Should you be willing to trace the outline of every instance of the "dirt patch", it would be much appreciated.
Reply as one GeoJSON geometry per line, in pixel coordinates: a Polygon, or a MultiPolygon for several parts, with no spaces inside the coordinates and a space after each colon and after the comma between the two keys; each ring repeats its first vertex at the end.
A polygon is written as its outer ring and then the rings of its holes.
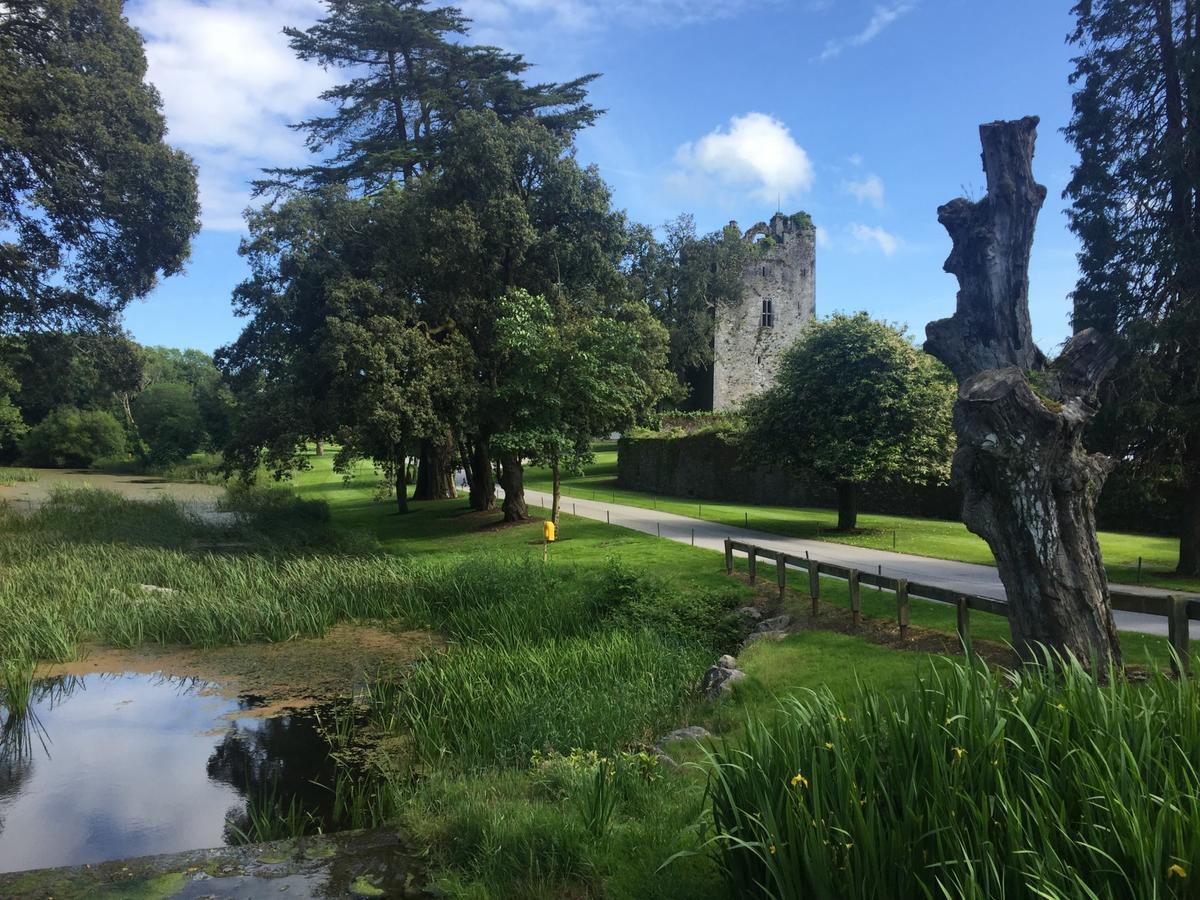
{"type": "Polygon", "coordinates": [[[396,632],[372,625],[337,625],[324,638],[300,639],[274,644],[253,644],[211,649],[151,646],[123,649],[89,645],[82,648],[77,661],[40,667],[39,676],[80,676],[101,673],[159,674],[172,677],[193,678],[215,684],[221,696],[254,698],[256,702],[251,714],[267,718],[287,709],[301,708],[351,696],[368,680],[378,675],[395,677],[441,644],[431,632],[396,632]]]}

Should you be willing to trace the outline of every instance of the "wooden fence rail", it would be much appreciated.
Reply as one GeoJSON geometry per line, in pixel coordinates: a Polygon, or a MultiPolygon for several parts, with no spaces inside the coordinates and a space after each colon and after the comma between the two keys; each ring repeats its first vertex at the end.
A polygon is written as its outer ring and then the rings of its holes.
{"type": "MultiPolygon", "coordinates": [[[[971,610],[1009,617],[1009,604],[1005,601],[885,576],[880,572],[863,571],[726,538],[724,544],[725,564],[728,575],[733,573],[735,551],[747,555],[750,583],[757,581],[759,558],[776,565],[776,578],[780,600],[786,593],[788,568],[805,569],[808,573],[813,616],[819,614],[821,575],[846,581],[849,589],[850,609],[855,626],[861,623],[861,586],[867,585],[895,593],[897,605],[897,619],[902,638],[907,636],[910,620],[910,597],[953,605],[957,611],[957,632],[962,640],[969,641],[969,614],[971,610]]],[[[1189,657],[1189,621],[1200,621],[1200,597],[1166,594],[1147,594],[1110,590],[1112,606],[1117,610],[1166,617],[1168,626],[1168,639],[1178,658],[1186,663],[1189,657]]]]}

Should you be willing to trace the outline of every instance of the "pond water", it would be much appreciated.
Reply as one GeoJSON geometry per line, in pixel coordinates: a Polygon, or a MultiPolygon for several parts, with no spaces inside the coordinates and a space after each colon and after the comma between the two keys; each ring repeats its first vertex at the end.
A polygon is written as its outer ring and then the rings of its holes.
{"type": "Polygon", "coordinates": [[[253,718],[254,698],[222,698],[209,682],[147,675],[90,675],[45,680],[36,684],[29,713],[21,719],[0,712],[0,872],[71,865],[212,847],[236,841],[236,828],[246,829],[248,803],[266,797],[286,808],[294,801],[306,810],[327,811],[333,802],[330,789],[339,768],[320,729],[320,713],[309,710],[268,718],[253,718]]]}

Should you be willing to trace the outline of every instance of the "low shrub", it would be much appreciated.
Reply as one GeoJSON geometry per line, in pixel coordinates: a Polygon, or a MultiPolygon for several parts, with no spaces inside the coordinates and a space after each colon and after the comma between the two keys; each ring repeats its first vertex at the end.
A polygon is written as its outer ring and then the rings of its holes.
{"type": "Polygon", "coordinates": [[[999,678],[978,661],[938,663],[911,690],[886,700],[864,690],[855,702],[842,706],[827,692],[785,701],[779,717],[748,722],[737,746],[728,743],[711,753],[711,804],[717,850],[731,893],[747,897],[1194,897],[1200,868],[1200,693],[1194,681],[1155,677],[1147,684],[1098,684],[1078,664],[1050,661],[1051,665],[999,678]]]}
{"type": "Polygon", "coordinates": [[[46,418],[28,431],[20,444],[22,460],[29,465],[48,467],[86,467],[96,459],[123,455],[126,449],[126,436],[124,428],[111,414],[103,411],[83,411],[70,407],[60,407],[51,412],[46,418]]]}
{"type": "Polygon", "coordinates": [[[595,603],[596,613],[612,627],[628,630],[648,629],[656,633],[720,651],[732,649],[743,637],[741,625],[734,611],[742,602],[735,587],[683,595],[662,579],[651,572],[635,569],[615,558],[610,558],[595,603]]]}

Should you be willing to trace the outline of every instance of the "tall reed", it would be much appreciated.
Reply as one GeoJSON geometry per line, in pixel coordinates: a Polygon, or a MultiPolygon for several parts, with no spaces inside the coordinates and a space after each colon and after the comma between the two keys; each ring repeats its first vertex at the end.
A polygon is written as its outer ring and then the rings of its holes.
{"type": "Polygon", "coordinates": [[[1156,677],[1146,684],[1099,684],[1075,662],[1051,659],[1045,668],[1020,671],[1002,680],[978,662],[943,662],[931,668],[913,691],[886,700],[865,691],[845,707],[821,692],[783,702],[781,714],[769,723],[750,720],[738,745],[727,743],[711,751],[711,809],[716,832],[712,839],[731,892],[746,897],[1196,897],[1200,873],[1200,695],[1195,682],[1156,677]]]}

